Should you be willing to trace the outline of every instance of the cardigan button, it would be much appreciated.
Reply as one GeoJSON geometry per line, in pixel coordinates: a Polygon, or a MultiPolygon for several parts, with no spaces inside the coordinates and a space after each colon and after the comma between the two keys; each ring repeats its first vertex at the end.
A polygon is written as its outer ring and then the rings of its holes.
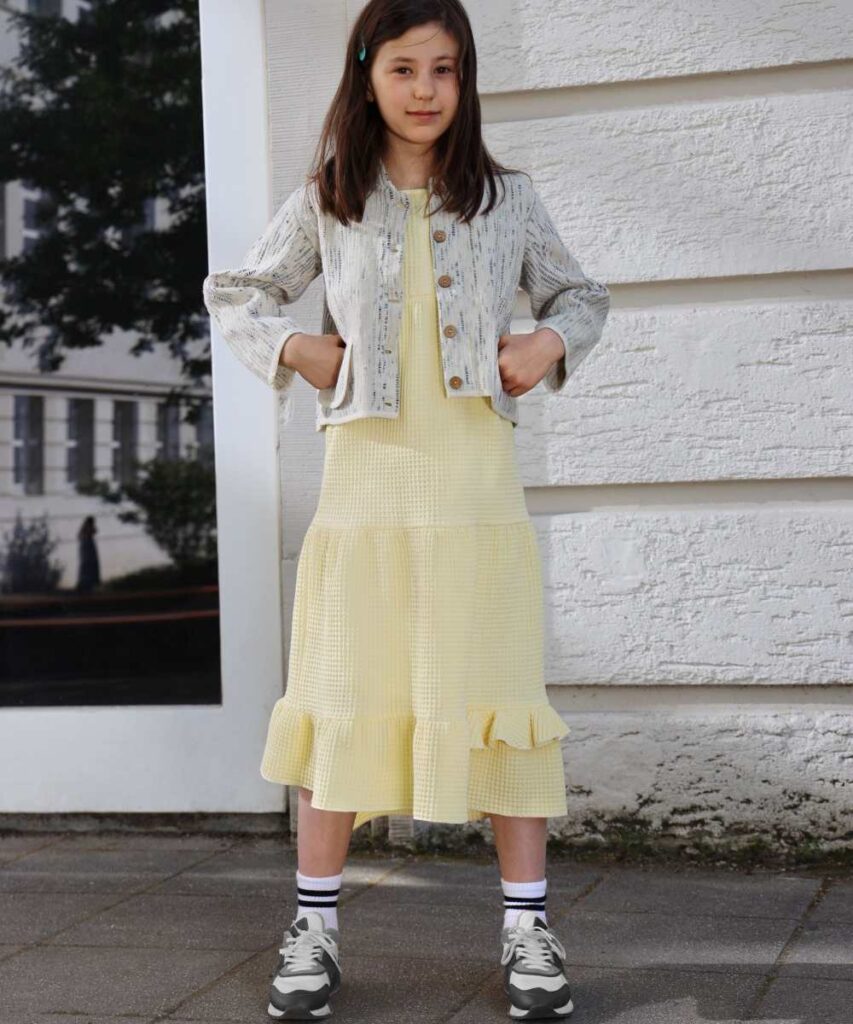
{"type": "Polygon", "coordinates": [[[452,282],[452,278],[447,274],[439,276],[438,281],[439,285],[443,287],[449,287],[452,282]]]}
{"type": "Polygon", "coordinates": [[[450,386],[454,389],[459,389],[462,384],[462,379],[458,376],[452,376],[449,381],[450,386]]]}
{"type": "Polygon", "coordinates": [[[451,338],[456,336],[457,332],[457,328],[453,324],[448,324],[444,329],[445,336],[451,338]]]}
{"type": "Polygon", "coordinates": [[[433,237],[435,241],[442,242],[446,240],[446,231],[438,229],[433,232],[433,237]]]}

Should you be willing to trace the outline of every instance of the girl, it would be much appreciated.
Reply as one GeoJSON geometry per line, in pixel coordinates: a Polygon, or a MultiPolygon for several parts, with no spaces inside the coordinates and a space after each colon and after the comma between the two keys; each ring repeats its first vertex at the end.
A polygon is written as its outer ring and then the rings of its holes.
{"type": "Polygon", "coordinates": [[[317,388],[317,429],[325,431],[324,469],[318,507],[303,541],[298,564],[286,693],[273,708],[261,769],[266,780],[299,786],[297,912],[284,937],[267,1012],[276,1019],[312,1019],[330,1014],[329,996],[341,985],[337,901],[351,833],[378,815],[409,814],[420,820],[460,823],[490,817],[495,837],[504,909],[501,964],[512,1018],[566,1017],[573,1009],[562,944],[546,922],[546,818],[568,813],[560,740],[570,729],[547,700],[543,677],[542,577],[536,534],[526,508],[514,447],[516,399],[540,382],[556,392],[600,337],[609,306],[608,290],[585,275],[560,239],[528,176],[494,162],[481,139],[475,51],[470,24],[459,0],[370,0],[356,20],[348,43],[344,76],[324,125],[315,174],[286,200],[238,270],[211,273],[204,283],[205,302],[226,341],[247,367],[287,397],[296,372],[317,388]],[[321,273],[325,282],[324,334],[308,334],[283,311],[321,273]],[[519,285],[528,292],[537,325],[532,334],[506,334],[519,285]]]}

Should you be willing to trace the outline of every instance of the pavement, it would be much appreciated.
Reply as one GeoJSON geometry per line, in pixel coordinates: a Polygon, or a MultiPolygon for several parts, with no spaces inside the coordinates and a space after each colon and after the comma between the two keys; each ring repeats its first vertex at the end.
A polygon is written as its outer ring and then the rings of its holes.
{"type": "MultiPolygon", "coordinates": [[[[283,931],[294,915],[296,852],[289,837],[56,832],[0,834],[0,1024],[146,1024],[150,1022],[267,1022],[267,995],[283,931]]],[[[548,921],[565,946],[575,1008],[571,1024],[733,1024],[753,1020],[767,1024],[853,1024],[853,878],[813,870],[741,871],[581,862],[548,857],[548,921]]],[[[333,1016],[342,1022],[476,1024],[510,1019],[501,985],[499,932],[503,914],[497,861],[489,852],[470,857],[352,851],[345,866],[339,909],[343,986],[332,999],[333,1016]]]]}

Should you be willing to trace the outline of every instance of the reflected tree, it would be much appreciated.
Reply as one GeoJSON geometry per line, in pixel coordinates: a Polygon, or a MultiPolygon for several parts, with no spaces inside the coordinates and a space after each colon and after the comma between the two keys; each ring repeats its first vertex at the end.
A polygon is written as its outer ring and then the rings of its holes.
{"type": "Polygon", "coordinates": [[[182,383],[169,394],[185,398],[191,423],[199,415],[190,389],[208,383],[210,371],[209,322],[200,297],[206,267],[201,80],[197,0],[93,0],[76,21],[29,12],[7,11],[20,35],[20,52],[14,63],[0,72],[0,181],[21,180],[39,196],[31,215],[38,232],[22,253],[0,260],[0,342],[33,348],[40,372],[59,370],[67,350],[100,346],[113,330],[130,331],[135,340],[130,351],[137,356],[164,344],[181,364],[182,383]],[[155,207],[163,210],[162,224],[154,224],[155,207]]]}

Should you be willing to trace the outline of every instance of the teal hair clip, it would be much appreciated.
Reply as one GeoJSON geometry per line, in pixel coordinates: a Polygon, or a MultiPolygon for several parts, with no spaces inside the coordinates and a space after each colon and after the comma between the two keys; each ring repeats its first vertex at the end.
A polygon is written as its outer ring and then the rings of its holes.
{"type": "Polygon", "coordinates": [[[363,39],[361,42],[362,44],[360,49],[358,52],[358,59],[361,63],[365,60],[366,54],[366,47],[364,44],[363,39]]]}

